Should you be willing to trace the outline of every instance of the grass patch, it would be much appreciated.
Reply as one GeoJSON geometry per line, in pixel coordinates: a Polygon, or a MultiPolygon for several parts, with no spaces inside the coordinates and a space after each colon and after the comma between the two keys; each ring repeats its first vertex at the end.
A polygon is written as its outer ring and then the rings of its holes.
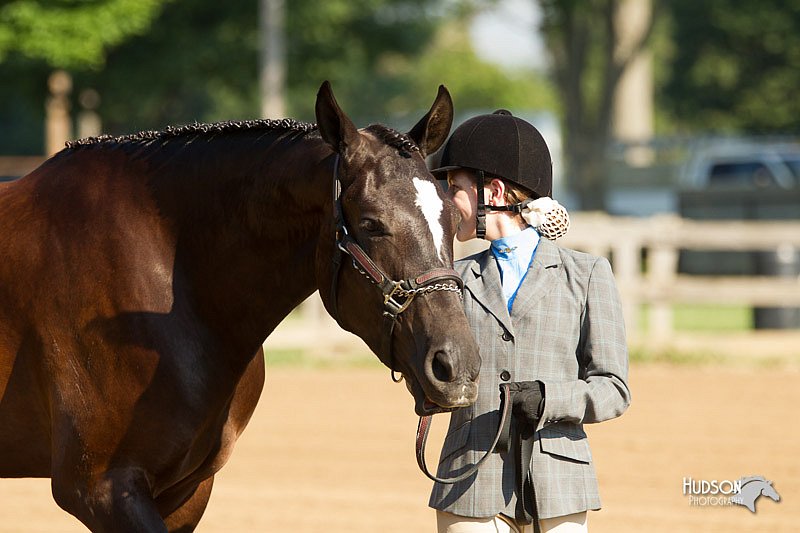
{"type": "Polygon", "coordinates": [[[655,363],[679,365],[717,365],[725,362],[726,358],[719,354],[711,352],[699,351],[685,351],[672,348],[662,349],[650,349],[640,346],[629,347],[629,360],[632,364],[645,363],[655,363]]]}
{"type": "Polygon", "coordinates": [[[687,349],[681,349],[673,346],[659,347],[634,344],[629,346],[629,360],[631,364],[663,364],[679,366],[713,366],[730,368],[739,367],[757,370],[794,369],[800,369],[800,359],[791,356],[775,355],[760,355],[756,357],[744,356],[737,354],[726,353],[720,350],[699,348],[687,349]]]}
{"type": "Polygon", "coordinates": [[[265,361],[267,367],[295,367],[316,369],[321,368],[383,368],[382,363],[370,352],[344,352],[322,353],[315,350],[293,349],[265,349],[265,361]]]}
{"type": "MultiPolygon", "coordinates": [[[[711,332],[728,332],[737,331],[741,332],[753,329],[753,309],[746,306],[732,305],[676,304],[672,307],[673,311],[673,327],[675,331],[700,332],[706,331],[711,332]]],[[[647,331],[649,324],[649,306],[644,305],[641,310],[640,321],[643,331],[647,331]]]]}

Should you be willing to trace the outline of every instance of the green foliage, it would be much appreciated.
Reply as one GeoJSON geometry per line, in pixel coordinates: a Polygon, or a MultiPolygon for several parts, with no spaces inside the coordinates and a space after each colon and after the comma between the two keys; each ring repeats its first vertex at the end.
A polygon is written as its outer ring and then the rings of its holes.
{"type": "Polygon", "coordinates": [[[196,0],[191,2],[175,2],[167,5],[146,34],[131,40],[111,51],[103,71],[83,71],[75,73],[75,88],[90,87],[98,91],[103,100],[100,108],[106,132],[121,133],[144,129],[160,129],[166,125],[239,118],[251,118],[258,115],[258,3],[252,0],[227,0],[223,7],[211,0],[196,0]]]}
{"type": "Polygon", "coordinates": [[[800,101],[797,97],[800,79],[800,0],[764,0],[757,2],[738,2],[734,0],[719,0],[712,2],[698,2],[694,0],[675,0],[666,4],[672,17],[673,39],[675,46],[671,77],[663,90],[662,103],[686,129],[772,133],[796,131],[800,128],[800,101]]]}
{"type": "MultiPolygon", "coordinates": [[[[555,98],[549,84],[531,72],[510,74],[479,60],[470,48],[467,35],[469,19],[482,5],[490,5],[494,0],[294,0],[286,3],[286,27],[288,116],[313,122],[315,94],[323,80],[331,79],[339,102],[359,125],[380,121],[399,127],[409,127],[430,105],[440,82],[451,88],[458,109],[501,107],[524,108],[553,107],[555,98]],[[455,40],[441,37],[455,33],[455,40]]],[[[99,108],[106,133],[121,133],[144,129],[159,129],[169,124],[257,117],[260,113],[258,78],[258,2],[254,0],[229,0],[222,4],[213,0],[194,0],[190,2],[167,2],[146,32],[108,49],[100,69],[88,62],[70,69],[74,79],[74,110],[80,109],[76,101],[82,89],[94,88],[103,99],[99,108]]],[[[48,62],[14,53],[0,63],[0,76],[14,82],[0,85],[0,151],[7,153],[40,153],[48,62]]],[[[100,6],[110,2],[54,2],[68,6],[100,6]]]]}
{"type": "MultiPolygon", "coordinates": [[[[415,89],[410,94],[427,96],[437,84],[445,84],[453,96],[457,115],[472,110],[491,110],[500,108],[554,111],[558,109],[559,101],[552,82],[543,75],[532,70],[508,71],[478,58],[473,50],[462,21],[455,21],[441,28],[437,39],[414,67],[413,77],[415,89]]],[[[416,104],[423,105],[423,101],[416,104]]]]}
{"type": "MultiPolygon", "coordinates": [[[[97,90],[102,97],[101,112],[106,132],[117,133],[140,129],[157,129],[169,124],[259,116],[258,58],[258,2],[254,0],[228,0],[223,5],[213,0],[168,3],[147,32],[111,49],[101,70],[73,67],[75,94],[87,86],[97,90]]],[[[327,0],[294,0],[286,3],[286,26],[288,115],[310,121],[314,119],[313,107],[316,92],[324,79],[332,80],[338,100],[360,124],[375,121],[387,122],[387,116],[402,108],[413,79],[413,64],[429,43],[440,21],[451,13],[440,0],[327,0]]],[[[22,72],[38,63],[29,59],[13,66],[7,61],[0,66],[0,73],[22,72]]],[[[38,118],[16,127],[29,131],[40,131],[38,118]]],[[[424,100],[428,106],[436,90],[436,85],[425,89],[424,100]]],[[[45,96],[41,91],[35,91],[36,103],[41,106],[45,96]]],[[[0,110],[0,119],[6,119],[11,110],[0,110]]],[[[5,90],[0,86],[0,101],[5,90]]]]}
{"type": "MultiPolygon", "coordinates": [[[[386,121],[386,114],[392,112],[392,105],[408,88],[406,73],[408,65],[413,63],[433,37],[436,27],[447,12],[435,9],[442,3],[438,0],[335,0],[323,2],[308,0],[296,0],[290,3],[287,15],[289,108],[293,115],[306,119],[313,119],[314,98],[321,82],[326,79],[332,82],[338,101],[347,111],[360,111],[359,122],[386,121]]],[[[427,92],[434,94],[435,87],[427,92]]]]}
{"type": "Polygon", "coordinates": [[[10,54],[15,52],[25,57],[44,60],[52,67],[65,68],[98,68],[103,65],[107,49],[119,44],[132,35],[140,34],[148,28],[154,17],[158,15],[165,0],[13,0],[0,7],[0,62],[10,54]]]}
{"type": "Polygon", "coordinates": [[[45,63],[37,63],[17,57],[0,63],[0,134],[0,154],[19,155],[40,155],[43,151],[44,123],[44,105],[47,94],[47,80],[51,70],[45,63]]]}

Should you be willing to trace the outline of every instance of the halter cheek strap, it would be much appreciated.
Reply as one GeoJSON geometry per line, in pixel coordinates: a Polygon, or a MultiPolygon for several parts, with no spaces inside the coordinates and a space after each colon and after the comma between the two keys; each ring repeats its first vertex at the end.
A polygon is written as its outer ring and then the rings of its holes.
{"type": "Polygon", "coordinates": [[[382,352],[379,356],[390,369],[393,381],[398,382],[403,378],[396,376],[396,372],[393,345],[394,329],[402,312],[411,304],[416,296],[436,291],[447,291],[461,294],[463,283],[457,272],[450,268],[434,268],[415,277],[396,281],[388,275],[376,264],[348,231],[341,202],[342,187],[339,175],[340,156],[337,154],[334,164],[333,179],[333,209],[335,232],[334,252],[332,257],[333,269],[331,283],[331,314],[341,327],[338,291],[339,278],[345,254],[350,258],[354,268],[381,291],[383,300],[384,333],[382,337],[382,352]]]}

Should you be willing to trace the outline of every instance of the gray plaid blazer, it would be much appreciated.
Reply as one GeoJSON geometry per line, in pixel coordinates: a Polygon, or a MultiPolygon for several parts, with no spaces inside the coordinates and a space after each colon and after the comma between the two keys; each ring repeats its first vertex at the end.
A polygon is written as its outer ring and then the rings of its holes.
{"type": "MultiPolygon", "coordinates": [[[[601,507],[598,486],[591,454],[583,424],[600,422],[621,415],[631,401],[627,383],[628,359],[622,311],[610,264],[606,259],[562,248],[543,237],[509,314],[502,295],[499,269],[490,249],[456,262],[456,267],[464,281],[464,308],[481,350],[482,360],[478,399],[473,406],[453,411],[440,458],[438,477],[453,477],[475,463],[488,449],[499,426],[500,382],[538,380],[545,384],[544,413],[537,429],[531,467],[540,519],[546,519],[601,507]]],[[[502,512],[513,517],[516,506],[514,460],[496,452],[485,462],[478,473],[455,485],[434,484],[429,504],[433,508],[468,517],[490,517],[502,512]]]]}

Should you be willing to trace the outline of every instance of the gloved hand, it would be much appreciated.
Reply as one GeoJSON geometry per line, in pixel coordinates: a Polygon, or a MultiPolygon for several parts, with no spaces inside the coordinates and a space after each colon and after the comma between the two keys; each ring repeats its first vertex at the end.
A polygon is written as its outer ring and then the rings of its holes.
{"type": "Polygon", "coordinates": [[[512,414],[520,421],[535,427],[542,415],[544,408],[544,385],[538,381],[527,381],[523,382],[514,382],[508,383],[509,390],[512,403],[512,414]]]}

